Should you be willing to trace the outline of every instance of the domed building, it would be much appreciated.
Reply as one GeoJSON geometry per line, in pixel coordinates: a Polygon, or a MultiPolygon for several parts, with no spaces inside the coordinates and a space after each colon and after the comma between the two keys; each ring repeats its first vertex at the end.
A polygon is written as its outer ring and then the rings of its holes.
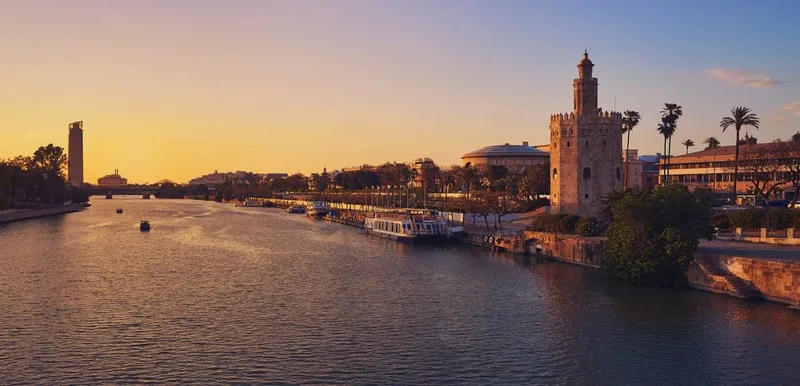
{"type": "Polygon", "coordinates": [[[528,145],[528,142],[523,142],[522,145],[512,145],[508,143],[501,145],[487,146],[465,154],[461,158],[465,165],[468,161],[472,166],[487,165],[497,165],[504,166],[512,173],[517,174],[532,166],[549,163],[550,155],[548,152],[528,145]]]}

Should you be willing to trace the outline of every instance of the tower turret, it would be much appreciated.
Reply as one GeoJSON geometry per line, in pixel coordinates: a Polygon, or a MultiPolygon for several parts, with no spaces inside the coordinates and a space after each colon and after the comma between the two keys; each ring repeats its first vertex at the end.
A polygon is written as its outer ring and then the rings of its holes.
{"type": "Polygon", "coordinates": [[[592,77],[593,63],[588,57],[588,52],[585,51],[582,59],[578,64],[578,78],[574,80],[573,84],[574,92],[574,106],[575,114],[579,116],[590,115],[596,115],[598,103],[598,84],[597,79],[592,77]]]}

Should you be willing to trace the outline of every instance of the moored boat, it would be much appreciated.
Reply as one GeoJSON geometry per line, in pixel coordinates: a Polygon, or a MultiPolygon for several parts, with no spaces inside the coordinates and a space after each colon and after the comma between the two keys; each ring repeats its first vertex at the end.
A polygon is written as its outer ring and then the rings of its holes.
{"type": "Polygon", "coordinates": [[[149,231],[150,229],[150,224],[148,221],[144,220],[143,219],[140,223],[140,231],[149,231]]]}
{"type": "Polygon", "coordinates": [[[330,212],[330,208],[327,202],[323,201],[314,201],[306,208],[306,212],[309,217],[321,218],[325,216],[330,212]]]}
{"type": "Polygon", "coordinates": [[[292,204],[286,209],[287,213],[294,214],[301,214],[306,212],[304,207],[302,205],[296,204],[292,204]]]}
{"type": "Polygon", "coordinates": [[[450,237],[449,224],[436,211],[422,210],[414,210],[410,209],[391,212],[385,212],[375,213],[373,217],[369,217],[364,220],[364,226],[366,233],[399,240],[442,240],[450,237]]]}
{"type": "Polygon", "coordinates": [[[123,209],[121,208],[117,208],[116,211],[117,214],[123,213],[123,209]]]}

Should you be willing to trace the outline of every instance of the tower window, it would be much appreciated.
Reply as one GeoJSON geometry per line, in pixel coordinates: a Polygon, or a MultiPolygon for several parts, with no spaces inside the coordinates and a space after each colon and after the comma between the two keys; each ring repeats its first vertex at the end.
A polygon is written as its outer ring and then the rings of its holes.
{"type": "Polygon", "coordinates": [[[584,196],[587,200],[589,196],[590,195],[586,194],[584,196]]]}
{"type": "Polygon", "coordinates": [[[589,141],[587,141],[589,140],[585,141],[585,147],[587,147],[588,149],[589,145],[589,141]]]}
{"type": "Polygon", "coordinates": [[[621,171],[619,167],[617,167],[616,170],[616,175],[617,179],[621,179],[621,171]]]}
{"type": "Polygon", "coordinates": [[[567,141],[567,147],[570,147],[571,145],[570,141],[567,141]]]}
{"type": "Polygon", "coordinates": [[[554,168],[553,171],[553,177],[554,179],[558,177],[558,173],[557,168],[554,168]]]}
{"type": "Polygon", "coordinates": [[[603,146],[606,146],[606,142],[604,139],[603,144],[603,146]]]}
{"type": "Polygon", "coordinates": [[[555,142],[554,141],[553,146],[554,149],[557,148],[557,142],[555,142]]]}
{"type": "Polygon", "coordinates": [[[583,170],[583,178],[586,179],[590,179],[591,177],[591,170],[589,167],[585,167],[583,170]]]}

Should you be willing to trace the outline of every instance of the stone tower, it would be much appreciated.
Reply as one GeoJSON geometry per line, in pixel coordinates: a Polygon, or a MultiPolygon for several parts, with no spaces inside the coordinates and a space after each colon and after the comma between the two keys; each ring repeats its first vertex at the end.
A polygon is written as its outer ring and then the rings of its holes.
{"type": "Polygon", "coordinates": [[[593,65],[586,51],[578,65],[578,78],[573,81],[574,97],[573,112],[555,114],[550,116],[551,174],[551,212],[576,214],[584,216],[598,216],[602,210],[604,197],[613,191],[623,189],[622,160],[622,113],[603,111],[598,108],[598,80],[592,76],[593,65]]]}

